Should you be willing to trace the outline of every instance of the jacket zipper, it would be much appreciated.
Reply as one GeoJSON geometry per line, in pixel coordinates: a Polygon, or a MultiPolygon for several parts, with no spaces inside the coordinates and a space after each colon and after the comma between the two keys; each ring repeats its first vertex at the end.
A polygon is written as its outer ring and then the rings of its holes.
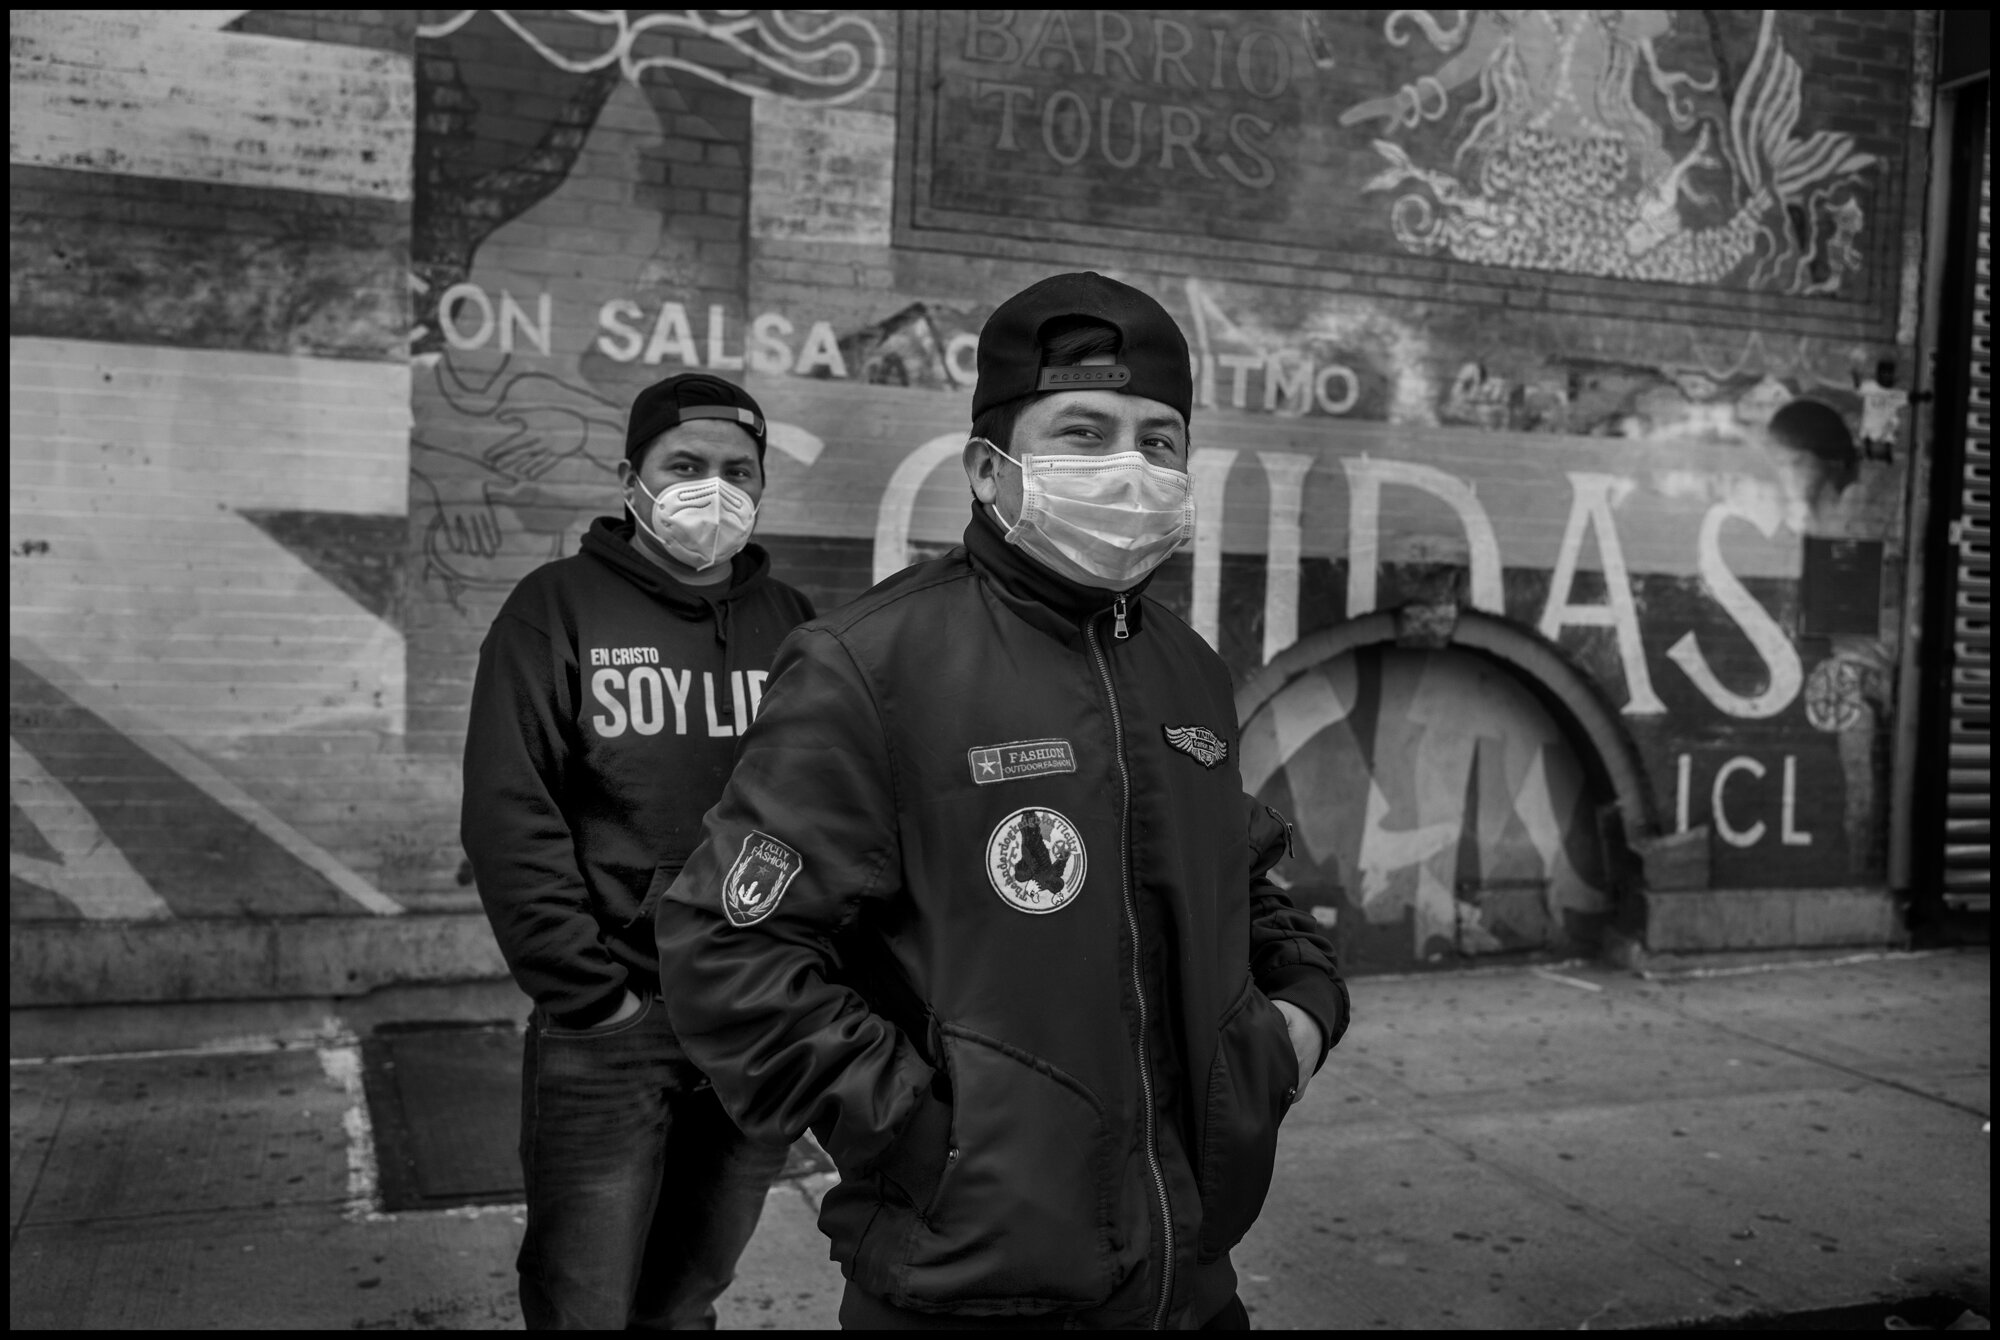
{"type": "MultiPolygon", "coordinates": [[[[1124,750],[1122,724],[1113,682],[1092,621],[1085,625],[1086,638],[1106,691],[1114,734],[1114,746],[1121,782],[1120,842],[1121,892],[1133,953],[1132,979],[1140,1018],[1138,1065],[1145,1111],[1145,1150],[1161,1216],[1165,1252],[1159,1299],[1153,1321],[1153,1329],[1164,1329],[1171,1294],[1175,1253],[1170,1207],[1157,1149],[1156,1114],[1147,1050],[1149,1016],[1143,983],[1139,931],[1129,872],[1129,828],[1130,782],[1124,750]]],[[[1114,607],[1119,637],[1129,636],[1124,629],[1124,598],[1121,594],[1114,607]]]]}

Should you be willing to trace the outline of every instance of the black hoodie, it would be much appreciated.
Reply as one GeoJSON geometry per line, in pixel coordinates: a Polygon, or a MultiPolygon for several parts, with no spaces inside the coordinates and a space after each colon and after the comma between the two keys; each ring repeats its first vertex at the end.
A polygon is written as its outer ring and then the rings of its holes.
{"type": "Polygon", "coordinates": [[[682,585],[633,548],[631,518],[600,517],[589,527],[578,554],[546,564],[524,578],[504,603],[481,648],[466,743],[461,838],[497,939],[518,984],[562,1027],[585,1028],[614,1014],[627,987],[643,996],[658,989],[659,971],[651,921],[642,905],[656,873],[676,873],[700,839],[702,815],[720,795],[736,759],[740,732],[756,714],[773,654],[786,633],[815,613],[804,595],[768,575],[769,555],[753,543],[734,559],[730,581],[708,589],[682,585]]]}

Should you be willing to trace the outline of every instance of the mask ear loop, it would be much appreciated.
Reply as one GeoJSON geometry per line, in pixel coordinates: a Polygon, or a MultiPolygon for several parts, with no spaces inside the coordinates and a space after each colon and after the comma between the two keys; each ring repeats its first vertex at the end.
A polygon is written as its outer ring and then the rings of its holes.
{"type": "Polygon", "coordinates": [[[1023,517],[1011,523],[1007,523],[998,506],[997,496],[993,503],[981,503],[991,514],[995,523],[1001,526],[1004,539],[1012,542],[1015,535],[1021,530],[1026,513],[1026,490],[1027,468],[1024,462],[1013,457],[990,439],[982,436],[969,437],[969,442],[981,442],[1000,457],[1017,466],[1023,477],[1023,517]]]}
{"type": "Polygon", "coordinates": [[[1023,461],[1016,459],[989,439],[982,436],[973,436],[968,441],[984,443],[996,454],[1025,471],[1026,467],[1023,461]]]}
{"type": "Polygon", "coordinates": [[[628,494],[624,500],[627,510],[632,516],[638,531],[662,551],[668,553],[665,542],[655,531],[651,517],[657,506],[657,498],[646,487],[635,469],[630,480],[648,501],[649,506],[643,514],[632,502],[628,494]]]}

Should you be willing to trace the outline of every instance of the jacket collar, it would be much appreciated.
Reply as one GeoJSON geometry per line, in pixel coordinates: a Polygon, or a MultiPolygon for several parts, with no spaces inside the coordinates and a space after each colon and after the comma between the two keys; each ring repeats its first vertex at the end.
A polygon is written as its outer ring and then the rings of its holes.
{"type": "Polygon", "coordinates": [[[1051,571],[1005,539],[1005,532],[989,507],[976,501],[963,539],[971,563],[1009,608],[1030,624],[1066,642],[1081,641],[1083,628],[1092,621],[1108,618],[1115,600],[1122,594],[1127,598],[1127,622],[1130,632],[1137,635],[1142,625],[1142,593],[1153,578],[1151,573],[1123,593],[1079,584],[1051,571]]]}

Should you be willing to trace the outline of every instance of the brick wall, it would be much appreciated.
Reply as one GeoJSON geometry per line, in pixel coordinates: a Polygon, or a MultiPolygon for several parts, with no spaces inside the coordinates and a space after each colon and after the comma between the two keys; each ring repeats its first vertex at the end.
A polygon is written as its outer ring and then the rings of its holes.
{"type": "MultiPolygon", "coordinates": [[[[471,907],[455,836],[456,767],[477,644],[510,586],[615,507],[625,405],[650,380],[694,366],[743,380],[776,423],[761,534],[784,575],[826,608],[957,537],[966,515],[956,464],[977,330],[996,301],[1054,269],[1100,268],[1160,295],[1197,349],[1199,540],[1154,589],[1215,643],[1239,681],[1371,608],[1456,600],[1551,642],[1597,686],[1641,757],[1663,832],[1707,826],[1720,887],[1880,882],[1906,436],[1897,397],[1912,375],[1914,242],[1923,194],[1930,12],[1724,12],[1437,21],[1338,11],[869,11],[733,20],[561,12],[248,11],[224,34],[163,15],[153,26],[15,15],[13,77],[35,135],[16,140],[11,182],[16,427],[16,695],[60,693],[89,740],[157,741],[182,815],[213,801],[362,906],[471,907]],[[1803,576],[1808,539],[1859,555],[1834,581],[1877,590],[1881,617],[1827,625],[1803,576]],[[220,64],[236,76],[185,108],[173,74],[220,64]],[[220,395],[227,411],[147,417],[135,397],[166,407],[220,395]],[[1600,119],[1536,118],[1564,98],[1563,77],[1600,119]],[[92,88],[91,113],[56,115],[53,88],[92,88]],[[1145,140],[1128,168],[1100,104],[1145,140]],[[298,90],[331,71],[349,81],[332,101],[298,90]],[[277,131],[219,137],[230,117],[277,131]]],[[[1329,915],[1409,929],[1413,956],[1454,895],[1446,854],[1385,866],[1397,835],[1461,822],[1464,786],[1370,817],[1299,780],[1280,776],[1290,803],[1351,811],[1359,837],[1329,915]]],[[[42,882],[15,880],[16,914],[70,915],[47,826],[96,811],[54,728],[35,728],[43,787],[14,830],[42,882]]],[[[171,885],[135,851],[106,888],[171,885]]]]}
{"type": "Polygon", "coordinates": [[[392,14],[246,23],[224,32],[203,15],[15,11],[11,16],[11,517],[10,704],[14,759],[14,916],[190,917],[387,911],[380,832],[398,794],[437,788],[380,764],[400,753],[406,671],[396,617],[404,547],[410,424],[405,300],[414,101],[406,19],[392,14]]]}

